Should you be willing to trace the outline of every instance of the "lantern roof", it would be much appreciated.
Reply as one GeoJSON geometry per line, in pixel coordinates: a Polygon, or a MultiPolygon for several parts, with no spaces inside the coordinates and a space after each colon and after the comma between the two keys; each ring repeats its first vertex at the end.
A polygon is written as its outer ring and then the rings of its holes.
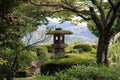
{"type": "Polygon", "coordinates": [[[50,35],[49,34],[51,35],[56,34],[68,34],[69,35],[74,34],[70,31],[66,30],[62,30],[62,28],[56,28],[55,31],[51,31],[46,34],[50,35]]]}

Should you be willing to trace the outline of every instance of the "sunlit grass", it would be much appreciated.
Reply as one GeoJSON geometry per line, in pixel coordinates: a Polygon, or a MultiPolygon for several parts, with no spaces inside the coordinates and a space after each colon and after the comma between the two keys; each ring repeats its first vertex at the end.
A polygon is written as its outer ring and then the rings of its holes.
{"type": "Polygon", "coordinates": [[[95,58],[95,54],[85,53],[77,54],[73,54],[67,53],[69,54],[65,54],[70,58],[74,58],[87,59],[91,59],[95,58]]]}

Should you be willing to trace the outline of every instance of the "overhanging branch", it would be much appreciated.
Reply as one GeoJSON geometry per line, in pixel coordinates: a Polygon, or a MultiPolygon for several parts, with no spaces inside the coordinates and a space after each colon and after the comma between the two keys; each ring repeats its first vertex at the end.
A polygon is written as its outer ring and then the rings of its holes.
{"type": "Polygon", "coordinates": [[[109,34],[109,37],[113,37],[115,35],[119,32],[120,32],[120,17],[119,17],[116,25],[114,29],[113,28],[109,34]]]}
{"type": "Polygon", "coordinates": [[[111,8],[109,15],[108,13],[107,23],[107,27],[111,28],[113,23],[115,22],[117,15],[118,14],[120,5],[119,6],[120,2],[119,2],[113,7],[115,8],[111,8]]]}
{"type": "Polygon", "coordinates": [[[100,33],[101,30],[102,32],[103,30],[103,26],[100,20],[94,10],[93,7],[91,7],[89,8],[91,13],[92,13],[91,16],[96,25],[96,26],[100,33]]]}
{"type": "MultiPolygon", "coordinates": [[[[99,4],[97,0],[91,0],[93,4],[97,7],[101,15],[101,20],[104,25],[106,24],[105,21],[105,14],[103,9],[102,8],[99,4]]],[[[101,0],[101,2],[102,2],[102,1],[101,0]]]]}
{"type": "Polygon", "coordinates": [[[88,18],[83,15],[83,14],[75,13],[82,18],[87,21],[90,20],[92,20],[92,18],[88,18]]]}
{"type": "Polygon", "coordinates": [[[110,3],[110,4],[113,9],[114,7],[113,2],[110,0],[107,1],[110,3]]]}

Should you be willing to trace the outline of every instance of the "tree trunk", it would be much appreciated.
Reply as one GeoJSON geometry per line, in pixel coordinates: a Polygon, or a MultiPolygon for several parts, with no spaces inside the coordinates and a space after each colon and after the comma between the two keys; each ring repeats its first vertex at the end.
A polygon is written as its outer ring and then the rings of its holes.
{"type": "Polygon", "coordinates": [[[2,72],[2,69],[0,69],[0,80],[4,80],[2,72]]]}
{"type": "Polygon", "coordinates": [[[0,80],[4,80],[5,79],[1,76],[0,75],[0,80]]]}
{"type": "Polygon", "coordinates": [[[109,40],[107,41],[105,41],[104,46],[104,64],[108,66],[109,65],[108,62],[108,52],[109,44],[109,40]]]}
{"type": "Polygon", "coordinates": [[[104,37],[107,35],[99,35],[98,45],[97,52],[97,64],[103,64],[108,65],[108,56],[107,58],[108,50],[109,42],[109,38],[104,37]]]}

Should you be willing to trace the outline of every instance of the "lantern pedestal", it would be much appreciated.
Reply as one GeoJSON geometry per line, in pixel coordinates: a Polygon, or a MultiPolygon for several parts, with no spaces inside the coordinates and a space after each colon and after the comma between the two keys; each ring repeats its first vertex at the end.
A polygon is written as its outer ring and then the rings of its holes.
{"type": "Polygon", "coordinates": [[[65,50],[64,50],[67,46],[68,45],[64,43],[65,37],[64,36],[68,34],[71,35],[69,34],[74,34],[72,32],[65,30],[60,29],[62,28],[56,28],[55,31],[51,31],[46,34],[50,35],[54,35],[53,40],[54,40],[54,44],[53,42],[52,46],[54,50],[54,54],[53,57],[55,58],[59,58],[64,56],[65,52],[65,50]]]}
{"type": "Polygon", "coordinates": [[[55,57],[59,58],[64,56],[65,54],[65,52],[64,48],[65,48],[69,45],[65,44],[52,44],[52,46],[54,49],[54,51],[55,57]]]}

